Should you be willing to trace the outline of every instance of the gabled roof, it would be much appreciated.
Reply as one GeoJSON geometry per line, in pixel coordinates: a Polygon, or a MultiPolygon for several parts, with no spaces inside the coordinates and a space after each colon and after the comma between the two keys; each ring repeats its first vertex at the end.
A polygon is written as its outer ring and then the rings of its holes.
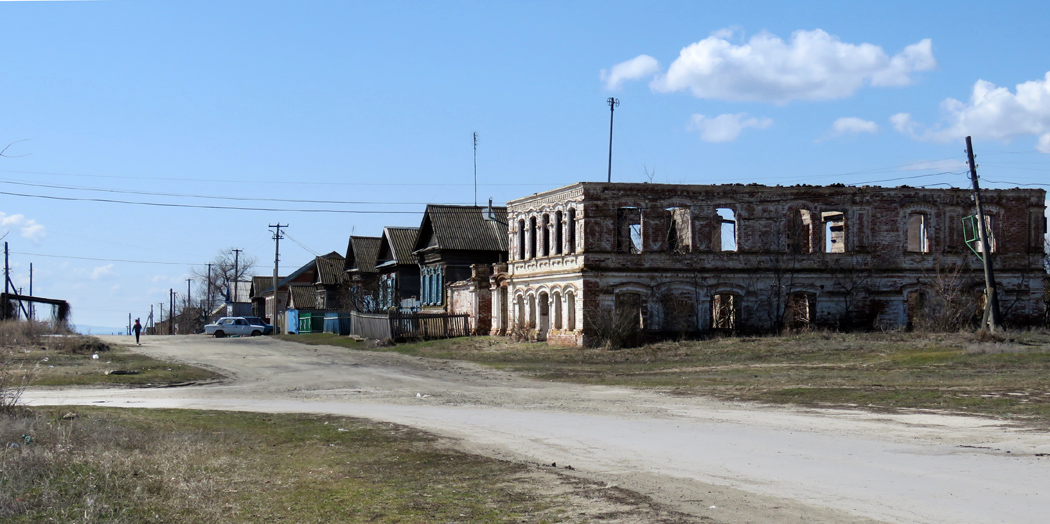
{"type": "Polygon", "coordinates": [[[381,243],[381,237],[350,236],[344,264],[344,271],[357,271],[363,273],[375,273],[376,258],[378,254],[381,243]]]}
{"type": "Polygon", "coordinates": [[[315,262],[317,271],[315,281],[316,284],[327,285],[337,285],[346,281],[346,276],[342,269],[345,262],[343,256],[335,252],[332,252],[326,255],[316,257],[315,262]]]}
{"type": "Polygon", "coordinates": [[[508,247],[507,207],[432,205],[428,205],[420,227],[418,236],[413,246],[413,251],[418,251],[432,246],[444,250],[507,251],[508,247]],[[492,216],[487,218],[490,208],[492,216]]]}
{"type": "MultiPolygon", "coordinates": [[[[264,276],[261,275],[257,276],[253,276],[251,284],[251,297],[260,297],[268,292],[272,293],[273,285],[273,276],[264,276]]],[[[278,281],[279,283],[285,280],[287,277],[278,276],[278,281]]]]}
{"type": "Polygon", "coordinates": [[[317,309],[317,291],[313,286],[307,285],[293,285],[289,287],[290,293],[290,305],[295,307],[295,309],[317,309]]]}
{"type": "MultiPolygon", "coordinates": [[[[240,281],[231,283],[231,301],[243,303],[250,302],[252,286],[253,286],[254,282],[240,281]]],[[[271,281],[270,285],[272,288],[272,277],[270,277],[271,281]]]]}
{"type": "Polygon", "coordinates": [[[398,227],[388,226],[385,227],[379,252],[377,256],[377,265],[392,263],[400,265],[415,265],[417,261],[416,257],[412,254],[413,248],[417,238],[419,229],[415,227],[398,227]]]}

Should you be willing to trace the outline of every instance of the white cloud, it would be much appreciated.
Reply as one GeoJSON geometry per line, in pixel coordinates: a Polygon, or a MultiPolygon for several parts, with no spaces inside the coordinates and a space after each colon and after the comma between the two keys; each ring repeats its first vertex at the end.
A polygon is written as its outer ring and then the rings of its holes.
{"type": "Polygon", "coordinates": [[[0,227],[9,230],[13,228],[19,230],[22,237],[35,243],[43,239],[46,235],[46,228],[32,219],[27,219],[24,215],[18,214],[8,216],[4,213],[0,212],[0,227]]]}
{"type": "Polygon", "coordinates": [[[607,89],[613,90],[618,89],[624,81],[635,80],[652,76],[659,72],[660,69],[658,61],[653,57],[643,54],[629,60],[616,64],[609,70],[602,69],[600,73],[601,79],[605,84],[607,89]]]}
{"type": "Polygon", "coordinates": [[[1017,84],[1014,94],[1007,89],[980,79],[975,83],[969,101],[965,103],[949,97],[941,103],[942,117],[941,121],[929,127],[913,120],[909,113],[899,113],[889,117],[896,130],[918,140],[945,142],[960,140],[967,136],[1004,141],[1025,136],[1038,136],[1037,147],[1041,152],[1050,153],[1050,71],[1042,79],[1017,84]]]}
{"type": "Polygon", "coordinates": [[[848,134],[870,133],[874,133],[878,131],[879,127],[875,122],[865,120],[855,117],[843,117],[836,120],[832,125],[833,133],[837,136],[848,134]]]}
{"type": "Polygon", "coordinates": [[[697,98],[733,101],[752,101],[785,104],[794,100],[817,100],[838,99],[850,96],[867,82],[876,86],[902,86],[912,83],[911,73],[936,67],[931,41],[926,39],[906,47],[900,54],[890,57],[878,46],[866,43],[858,44],[846,43],[820,29],[795,31],[788,43],[774,35],[764,32],[754,36],[741,46],[729,42],[731,35],[728,31],[718,31],[707,38],[684,48],[665,74],[658,75],[649,85],[656,92],[690,91],[697,98]]]}
{"type": "Polygon", "coordinates": [[[90,279],[94,280],[98,280],[112,276],[113,276],[113,269],[114,265],[113,263],[102,266],[95,267],[92,271],[90,279]]]}
{"type": "Polygon", "coordinates": [[[706,142],[719,143],[732,141],[736,139],[745,128],[763,129],[772,125],[772,120],[768,118],[759,118],[751,117],[746,113],[739,113],[735,114],[724,114],[711,118],[701,114],[692,115],[688,130],[700,132],[700,139],[706,142]]]}

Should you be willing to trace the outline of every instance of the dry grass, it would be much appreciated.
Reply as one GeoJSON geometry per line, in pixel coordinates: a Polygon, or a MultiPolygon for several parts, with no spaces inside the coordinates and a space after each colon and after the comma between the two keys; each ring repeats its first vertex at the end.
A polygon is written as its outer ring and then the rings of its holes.
{"type": "Polygon", "coordinates": [[[24,322],[0,322],[0,410],[13,408],[26,386],[117,385],[142,386],[167,386],[215,380],[222,376],[210,371],[175,363],[159,361],[118,346],[110,347],[98,338],[65,332],[53,332],[45,324],[24,322]]]}
{"type": "Polygon", "coordinates": [[[288,522],[375,522],[419,523],[442,522],[579,522],[597,520],[621,522],[684,522],[684,518],[632,493],[600,493],[593,484],[545,468],[483,458],[452,451],[431,435],[400,426],[330,416],[78,408],[76,416],[56,408],[0,416],[0,443],[5,444],[0,464],[0,520],[6,523],[51,522],[107,523],[288,522]]]}
{"type": "Polygon", "coordinates": [[[1014,331],[1001,336],[965,332],[944,334],[808,332],[784,336],[721,338],[699,341],[666,342],[615,351],[584,348],[558,348],[485,337],[444,340],[402,345],[389,349],[412,355],[467,360],[528,374],[541,379],[594,384],[656,388],[678,394],[712,396],[720,399],[876,410],[925,409],[1007,418],[1033,426],[1050,427],[1050,331],[1014,331]]]}

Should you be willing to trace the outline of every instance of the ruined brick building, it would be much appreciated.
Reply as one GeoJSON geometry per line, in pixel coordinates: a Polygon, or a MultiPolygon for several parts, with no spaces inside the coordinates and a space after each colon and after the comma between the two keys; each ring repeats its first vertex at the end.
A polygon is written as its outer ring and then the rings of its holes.
{"type": "MultiPolygon", "coordinates": [[[[975,210],[969,190],[832,186],[682,185],[582,182],[508,202],[509,262],[495,266],[491,280],[492,334],[517,333],[558,344],[582,345],[606,331],[628,328],[638,334],[660,336],[721,330],[772,331],[808,325],[857,328],[896,328],[923,321],[964,323],[981,310],[984,283],[977,243],[971,241],[975,210]]],[[[1042,315],[1045,191],[1037,189],[995,189],[982,192],[1004,320],[1018,326],[1033,322],[1042,315]]]]}

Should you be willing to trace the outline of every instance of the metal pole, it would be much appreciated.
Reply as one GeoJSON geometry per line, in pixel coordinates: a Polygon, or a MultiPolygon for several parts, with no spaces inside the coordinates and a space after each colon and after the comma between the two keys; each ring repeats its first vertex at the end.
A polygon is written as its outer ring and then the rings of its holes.
{"type": "Polygon", "coordinates": [[[1001,322],[996,287],[992,265],[991,254],[980,191],[970,135],[965,138],[971,175],[974,191],[974,197],[977,213],[978,231],[982,249],[982,260],[986,285],[986,303],[982,322],[982,326],[987,326],[990,332],[994,333],[1000,326],[1001,322]]]}
{"type": "Polygon", "coordinates": [[[611,97],[607,101],[610,108],[610,128],[609,149],[608,172],[607,182],[611,182],[611,167],[612,155],[613,133],[613,117],[615,108],[619,106],[620,103],[618,99],[611,97]]]}

